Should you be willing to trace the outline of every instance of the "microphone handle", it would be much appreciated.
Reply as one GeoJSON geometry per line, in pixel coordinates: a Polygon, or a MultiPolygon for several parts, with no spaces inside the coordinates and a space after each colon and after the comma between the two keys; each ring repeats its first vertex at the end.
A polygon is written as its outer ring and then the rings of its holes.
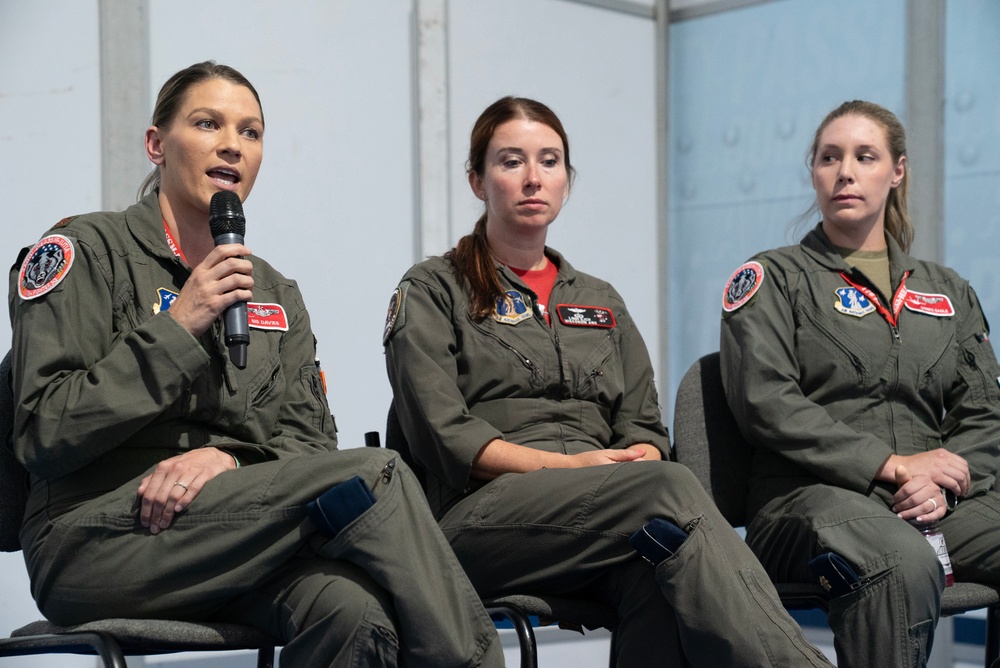
{"type": "MultiPolygon", "coordinates": [[[[247,301],[241,301],[230,305],[225,309],[223,317],[224,321],[225,342],[229,350],[231,362],[240,369],[245,369],[247,362],[247,350],[250,339],[249,335],[247,301]]],[[[242,244],[244,240],[243,236],[235,233],[225,233],[214,237],[215,245],[233,244],[237,243],[242,244]]]]}

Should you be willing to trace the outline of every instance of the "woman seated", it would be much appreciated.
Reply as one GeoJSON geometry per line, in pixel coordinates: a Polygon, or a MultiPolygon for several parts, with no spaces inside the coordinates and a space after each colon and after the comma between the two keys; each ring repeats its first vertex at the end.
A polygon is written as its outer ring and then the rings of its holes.
{"type": "Polygon", "coordinates": [[[278,639],[282,666],[502,666],[503,658],[497,633],[430,512],[418,483],[393,453],[365,448],[337,451],[335,427],[316,368],[314,337],[299,288],[239,242],[216,246],[209,220],[212,206],[220,220],[239,217],[262,163],[264,119],[257,93],[242,73],[208,61],[177,72],[162,86],[144,142],[155,167],[144,196],[124,212],[101,212],[64,219],[29,251],[12,274],[14,452],[32,476],[21,540],[35,599],[41,611],[56,624],[73,625],[109,616],[245,623],[259,627],[278,639]],[[233,304],[250,300],[248,357],[229,358],[220,316],[233,304]]]}
{"type": "Polygon", "coordinates": [[[1000,372],[981,307],[970,285],[952,270],[906,255],[914,235],[907,209],[908,165],[903,127],[893,113],[871,102],[851,101],[832,111],[817,128],[810,153],[812,180],[822,221],[796,245],[764,252],[738,268],[724,292],[721,343],[722,372],[730,406],[755,450],[751,472],[748,541],[773,578],[781,582],[819,578],[831,592],[829,619],[841,668],[925,666],[939,613],[940,596],[952,569],[958,578],[1000,584],[1000,498],[994,490],[1000,448],[1000,372]],[[936,525],[945,538],[932,546],[919,529],[932,532],[936,525]]]}
{"type": "Polygon", "coordinates": [[[384,340],[395,408],[415,460],[426,476],[426,492],[444,531],[481,596],[518,592],[561,595],[603,602],[616,609],[620,620],[614,658],[617,666],[829,666],[785,612],[765,572],[687,468],[667,461],[670,440],[663,426],[648,353],[621,297],[609,284],[577,270],[545,243],[548,226],[556,219],[569,192],[572,171],[568,141],[560,121],[548,107],[530,99],[506,97],[486,108],[473,127],[468,166],[469,184],[486,209],[473,231],[446,255],[422,262],[407,272],[391,300],[384,340]]]}

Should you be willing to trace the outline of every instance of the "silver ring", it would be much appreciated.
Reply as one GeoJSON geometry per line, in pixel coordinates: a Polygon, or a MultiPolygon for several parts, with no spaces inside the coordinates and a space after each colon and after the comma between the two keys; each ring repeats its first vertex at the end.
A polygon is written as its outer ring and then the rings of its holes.
{"type": "Polygon", "coordinates": [[[938,506],[938,505],[934,499],[932,498],[928,500],[930,500],[934,507],[932,511],[933,512],[937,510],[938,506]]]}
{"type": "MultiPolygon", "coordinates": [[[[180,486],[186,490],[187,492],[188,488],[188,485],[182,482],[178,481],[174,482],[174,486],[180,486]]],[[[936,503],[935,506],[936,508],[936,503]]]]}

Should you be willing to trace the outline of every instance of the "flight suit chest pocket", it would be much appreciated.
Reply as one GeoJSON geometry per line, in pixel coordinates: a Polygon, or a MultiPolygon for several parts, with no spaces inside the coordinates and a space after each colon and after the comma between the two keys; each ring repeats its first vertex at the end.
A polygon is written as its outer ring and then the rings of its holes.
{"type": "Polygon", "coordinates": [[[853,385],[866,382],[871,377],[871,369],[868,360],[871,349],[862,345],[858,341],[885,338],[889,333],[875,330],[879,326],[888,327],[873,313],[861,318],[836,313],[830,314],[816,313],[813,309],[799,306],[796,310],[796,333],[795,338],[796,356],[802,369],[802,385],[805,390],[811,379],[821,384],[827,384],[838,378],[843,382],[853,385]]]}
{"type": "Polygon", "coordinates": [[[272,415],[276,416],[279,409],[281,400],[284,395],[286,381],[282,369],[279,356],[275,352],[264,359],[260,369],[246,386],[245,402],[245,409],[248,416],[254,415],[261,416],[266,420],[272,415]]]}
{"type": "Polygon", "coordinates": [[[579,398],[598,402],[603,405],[613,405],[624,392],[624,377],[618,342],[619,338],[617,329],[587,332],[590,336],[573,342],[573,347],[581,347],[585,339],[591,352],[578,363],[574,365],[577,376],[577,391],[579,398]]]}

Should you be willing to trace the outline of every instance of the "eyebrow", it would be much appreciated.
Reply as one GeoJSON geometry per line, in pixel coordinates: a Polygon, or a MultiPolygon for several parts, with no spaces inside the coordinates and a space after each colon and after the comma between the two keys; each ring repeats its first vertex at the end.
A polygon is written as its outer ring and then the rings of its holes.
{"type": "MultiPolygon", "coordinates": [[[[862,144],[855,147],[855,149],[866,151],[881,152],[883,149],[875,145],[866,144],[862,144]]],[[[822,144],[818,149],[818,151],[835,149],[840,150],[844,150],[844,147],[839,144],[833,143],[822,144]]]]}
{"type": "MultiPolygon", "coordinates": [[[[215,108],[207,107],[201,107],[193,109],[189,114],[189,117],[199,113],[203,113],[214,116],[218,116],[221,112],[215,108]]],[[[245,124],[255,122],[263,126],[264,124],[261,118],[257,116],[247,116],[240,120],[240,124],[245,124]]]]}
{"type": "MultiPolygon", "coordinates": [[[[525,154],[526,152],[523,148],[511,146],[513,147],[501,147],[496,150],[496,154],[512,152],[520,154],[525,154]]],[[[543,147],[540,151],[540,153],[562,153],[562,149],[554,147],[543,147]]]]}

